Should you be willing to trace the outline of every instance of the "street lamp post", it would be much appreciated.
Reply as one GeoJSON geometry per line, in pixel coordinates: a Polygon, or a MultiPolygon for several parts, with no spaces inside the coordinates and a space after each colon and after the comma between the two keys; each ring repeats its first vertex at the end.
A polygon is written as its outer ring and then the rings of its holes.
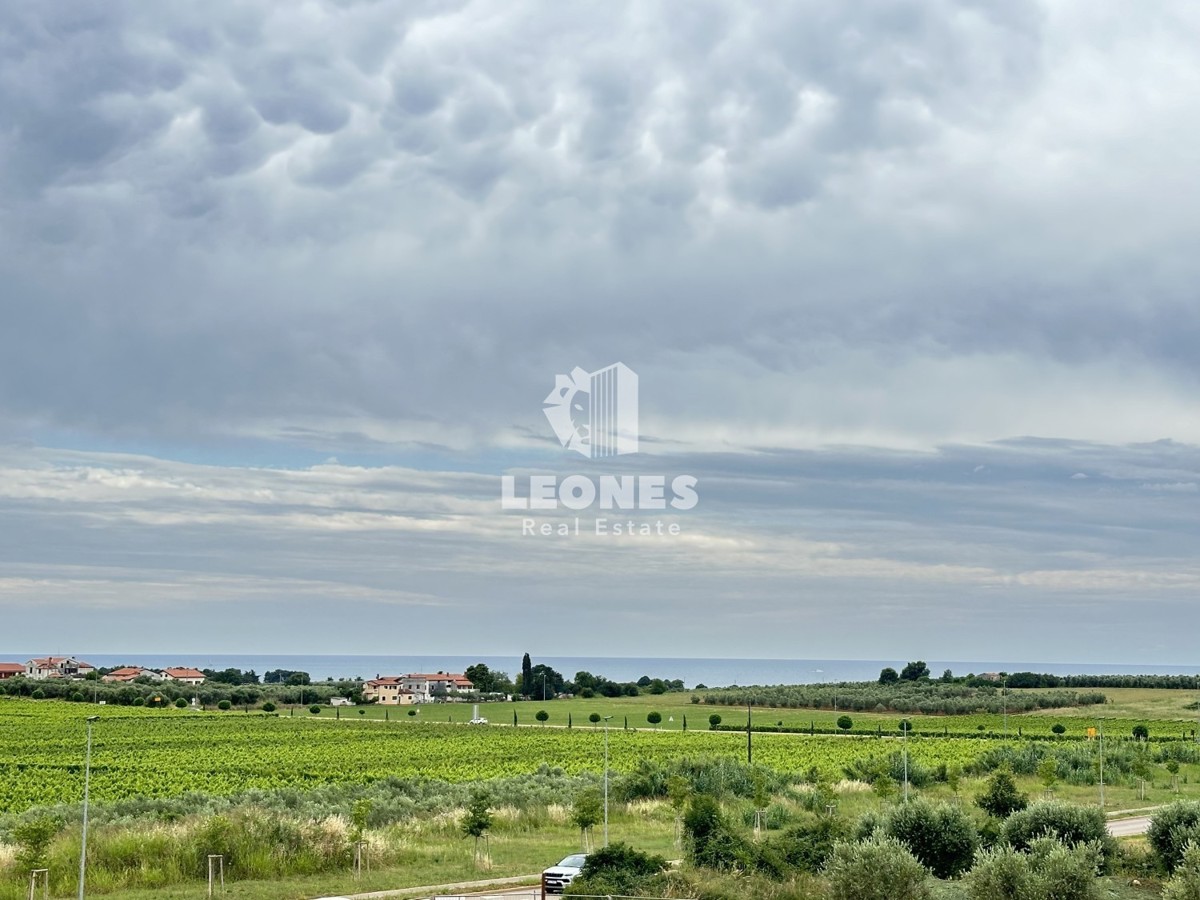
{"type": "Polygon", "coordinates": [[[94,715],[86,718],[87,734],[87,743],[85,759],[85,779],[82,818],[82,828],[78,896],[79,900],[84,900],[85,892],[85,882],[88,818],[89,791],[90,787],[90,763],[92,744],[92,724],[100,718],[94,715]]]}
{"type": "Polygon", "coordinates": [[[1002,699],[1003,721],[1004,736],[1006,740],[1008,736],[1007,715],[1007,676],[1005,676],[1002,683],[1002,699]]]}
{"type": "Polygon", "coordinates": [[[609,769],[608,762],[609,758],[608,737],[608,723],[612,715],[602,717],[605,724],[605,750],[604,773],[604,846],[607,847],[609,843],[608,804],[609,769]]]}
{"type": "Polygon", "coordinates": [[[543,683],[543,702],[547,701],[546,700],[546,674],[544,670],[541,674],[543,683]]]}

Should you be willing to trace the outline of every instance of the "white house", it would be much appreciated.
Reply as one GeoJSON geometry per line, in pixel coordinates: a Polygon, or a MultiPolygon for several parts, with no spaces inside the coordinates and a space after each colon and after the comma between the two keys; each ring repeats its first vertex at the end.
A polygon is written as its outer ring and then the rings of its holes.
{"type": "Polygon", "coordinates": [[[25,663],[25,674],[27,678],[42,680],[50,678],[64,678],[81,677],[95,671],[95,667],[88,663],[71,657],[47,657],[31,659],[25,663]]]}
{"type": "Polygon", "coordinates": [[[146,678],[156,681],[163,681],[165,676],[161,673],[151,669],[133,666],[114,669],[101,679],[106,682],[130,682],[140,678],[146,678]]]}
{"type": "Polygon", "coordinates": [[[453,696],[462,692],[468,692],[474,689],[473,683],[462,674],[436,673],[437,674],[411,673],[400,678],[401,687],[410,692],[417,698],[416,702],[425,703],[441,698],[453,696]]]}
{"type": "Polygon", "coordinates": [[[204,673],[194,668],[184,667],[169,667],[163,670],[163,674],[166,679],[193,686],[202,684],[205,680],[204,673]]]}

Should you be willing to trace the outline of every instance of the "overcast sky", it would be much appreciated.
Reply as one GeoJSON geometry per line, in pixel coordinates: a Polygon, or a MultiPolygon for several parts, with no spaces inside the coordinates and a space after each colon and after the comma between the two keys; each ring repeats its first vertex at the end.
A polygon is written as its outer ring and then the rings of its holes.
{"type": "Polygon", "coordinates": [[[1200,8],[1191,3],[1002,0],[762,3],[342,2],[14,2],[0,11],[0,649],[58,652],[212,651],[1006,659],[1190,664],[1200,613],[1200,253],[1200,8]],[[501,474],[694,474],[700,504],[665,516],[682,534],[649,539],[523,537],[520,515],[500,511],[501,474]],[[560,449],[541,408],[557,374],[623,361],[640,374],[641,454],[604,463],[560,449]]]}

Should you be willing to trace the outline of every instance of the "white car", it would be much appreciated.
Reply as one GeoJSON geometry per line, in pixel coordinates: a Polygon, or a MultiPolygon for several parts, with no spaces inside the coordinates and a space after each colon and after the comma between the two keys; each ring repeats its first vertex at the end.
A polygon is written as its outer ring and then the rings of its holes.
{"type": "Polygon", "coordinates": [[[489,724],[487,718],[483,717],[475,717],[469,720],[469,724],[476,725],[485,725],[489,724]]]}
{"type": "Polygon", "coordinates": [[[568,856],[555,865],[543,871],[543,879],[547,893],[562,893],[565,889],[581,871],[587,855],[581,853],[568,856]]]}

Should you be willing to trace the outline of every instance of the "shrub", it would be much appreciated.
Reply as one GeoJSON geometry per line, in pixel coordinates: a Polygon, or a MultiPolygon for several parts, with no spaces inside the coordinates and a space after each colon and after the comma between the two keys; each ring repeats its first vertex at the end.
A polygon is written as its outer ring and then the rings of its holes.
{"type": "Polygon", "coordinates": [[[594,712],[588,715],[588,721],[594,725],[599,723],[602,718],[600,714],[596,712],[594,712]]]}
{"type": "Polygon", "coordinates": [[[1029,804],[1027,796],[1019,792],[1010,770],[999,769],[990,776],[986,791],[976,798],[976,804],[991,816],[1000,819],[1005,819],[1013,813],[1024,808],[1029,804]]]}
{"type": "Polygon", "coordinates": [[[1135,739],[1143,741],[1148,740],[1149,734],[1147,726],[1143,724],[1136,724],[1132,730],[1132,735],[1135,739]]]}
{"type": "Polygon", "coordinates": [[[409,717],[416,716],[418,711],[415,709],[409,709],[407,713],[409,717]]]}
{"type": "Polygon", "coordinates": [[[924,900],[930,896],[926,870],[907,848],[895,839],[877,835],[865,841],[836,843],[825,871],[829,883],[831,900],[924,900]]]}
{"type": "Polygon", "coordinates": [[[544,723],[549,720],[549,715],[547,711],[543,710],[540,710],[536,713],[535,718],[538,722],[544,723]]]}
{"type": "Polygon", "coordinates": [[[46,867],[48,851],[53,840],[61,828],[61,824],[57,819],[46,816],[40,816],[20,822],[11,828],[10,839],[18,848],[15,861],[22,875],[27,874],[28,870],[46,867]]]}
{"type": "Polygon", "coordinates": [[[1070,847],[1050,838],[1039,838],[1033,842],[1029,854],[1005,845],[981,852],[969,876],[971,900],[1090,900],[1095,897],[1097,888],[1096,875],[1101,853],[1099,845],[1085,843],[1070,847]]]}
{"type": "Polygon", "coordinates": [[[144,697],[139,696],[133,699],[132,705],[136,707],[141,707],[145,705],[146,701],[144,697]]]}
{"type": "Polygon", "coordinates": [[[656,726],[661,723],[662,717],[660,713],[656,711],[651,711],[647,716],[648,723],[656,726]]]}
{"type": "Polygon", "coordinates": [[[774,854],[791,868],[814,874],[820,872],[829,860],[835,844],[848,837],[848,827],[842,819],[830,816],[819,816],[793,826],[771,842],[774,854]]]}
{"type": "MultiPolygon", "coordinates": [[[[267,701],[262,705],[262,709],[264,712],[271,713],[275,712],[277,708],[275,704],[271,701],[267,701]]],[[[360,713],[362,712],[360,709],[360,713]]]]}
{"type": "Polygon", "coordinates": [[[847,715],[842,715],[835,721],[838,728],[844,731],[847,731],[851,729],[853,723],[851,718],[847,715]]]}
{"type": "Polygon", "coordinates": [[[710,726],[714,728],[722,723],[722,718],[720,714],[712,713],[708,718],[710,726]]]}
{"type": "Polygon", "coordinates": [[[933,805],[922,800],[895,808],[883,821],[883,830],[889,836],[898,840],[927,868],[938,878],[953,878],[970,868],[979,843],[978,833],[967,815],[961,808],[947,804],[933,805]]]}
{"type": "Polygon", "coordinates": [[[308,709],[309,713],[315,715],[319,715],[322,711],[320,706],[316,704],[312,704],[308,709]]]}
{"type": "Polygon", "coordinates": [[[1096,896],[1098,887],[1096,879],[1102,859],[1102,848],[1096,843],[1085,843],[1070,847],[1050,838],[1034,840],[1030,850],[1031,863],[1034,874],[1037,900],[1090,900],[1096,896]]]}
{"type": "Polygon", "coordinates": [[[84,696],[82,692],[78,691],[75,691],[70,694],[69,699],[72,702],[81,702],[84,700],[84,696]]]}
{"type": "Polygon", "coordinates": [[[185,698],[181,697],[176,699],[174,703],[175,707],[180,709],[188,707],[188,702],[185,698]]]}
{"type": "Polygon", "coordinates": [[[1153,815],[1147,834],[1147,839],[1166,871],[1171,874],[1182,861],[1188,842],[1200,843],[1200,801],[1179,801],[1162,808],[1153,815]]]}
{"type": "Polygon", "coordinates": [[[717,870],[727,870],[735,868],[751,868],[753,855],[744,838],[732,829],[725,817],[716,799],[706,794],[696,794],[690,802],[683,823],[686,850],[689,861],[695,865],[717,870]]]}
{"type": "Polygon", "coordinates": [[[1200,900],[1200,845],[1193,841],[1189,841],[1171,879],[1165,887],[1162,896],[1164,900],[1200,900]]]}
{"type": "Polygon", "coordinates": [[[1044,801],[1035,803],[1012,814],[1002,826],[1002,839],[1020,851],[1028,850],[1037,838],[1052,837],[1069,846],[1093,842],[1101,847],[1105,862],[1115,855],[1117,847],[1116,842],[1107,832],[1106,819],[1102,811],[1095,807],[1085,807],[1060,801],[1044,801]]]}
{"type": "Polygon", "coordinates": [[[668,865],[664,858],[647,854],[621,843],[616,843],[589,853],[580,874],[567,889],[566,895],[610,895],[639,893],[646,881],[664,871],[668,865]]]}
{"type": "Polygon", "coordinates": [[[1051,731],[1056,735],[1060,735],[1065,734],[1066,730],[1065,726],[1060,723],[1056,723],[1052,726],[1051,731]]]}
{"type": "Polygon", "coordinates": [[[217,705],[220,710],[226,711],[231,708],[231,704],[229,700],[220,700],[217,705]]]}
{"type": "Polygon", "coordinates": [[[40,700],[45,699],[46,694],[42,689],[38,688],[39,689],[34,690],[31,696],[33,700],[40,700]]]}

